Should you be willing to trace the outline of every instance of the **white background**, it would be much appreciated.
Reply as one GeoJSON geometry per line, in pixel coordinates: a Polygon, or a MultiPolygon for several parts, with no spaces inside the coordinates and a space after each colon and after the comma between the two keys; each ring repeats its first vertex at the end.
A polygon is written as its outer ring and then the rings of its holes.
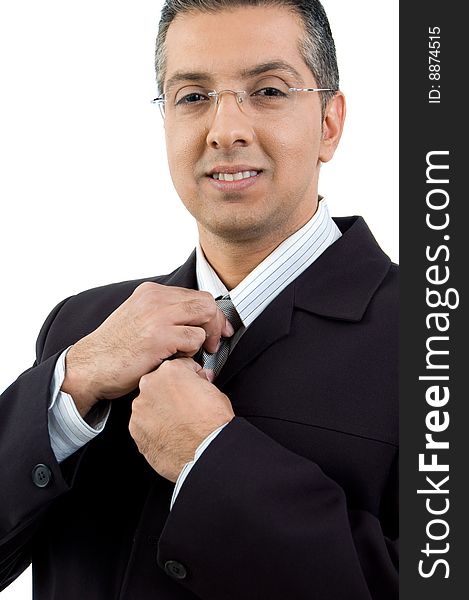
{"type": "MultiPolygon", "coordinates": [[[[163,129],[158,110],[148,101],[157,94],[153,71],[154,41],[161,1],[83,0],[74,3],[66,0],[9,0],[0,4],[0,202],[1,220],[0,251],[1,292],[0,297],[0,391],[5,388],[34,361],[34,344],[39,328],[53,306],[67,296],[96,285],[169,272],[183,262],[196,243],[196,229],[172,187],[165,156],[163,129]]],[[[342,142],[332,162],[323,166],[319,191],[328,198],[331,215],[363,214],[383,249],[397,262],[398,249],[398,2],[378,3],[373,0],[324,0],[337,47],[342,88],[348,100],[348,115],[342,142]]],[[[25,600],[31,598],[30,569],[0,595],[1,600],[25,600]]]]}

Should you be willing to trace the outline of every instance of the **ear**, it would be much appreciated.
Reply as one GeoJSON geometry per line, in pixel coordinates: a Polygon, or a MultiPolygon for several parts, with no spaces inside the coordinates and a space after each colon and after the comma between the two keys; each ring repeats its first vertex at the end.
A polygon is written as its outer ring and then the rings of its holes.
{"type": "Polygon", "coordinates": [[[342,92],[338,91],[334,97],[329,102],[324,116],[322,138],[320,148],[319,159],[323,162],[328,162],[333,156],[340,140],[342,133],[346,112],[345,96],[342,92]]]}

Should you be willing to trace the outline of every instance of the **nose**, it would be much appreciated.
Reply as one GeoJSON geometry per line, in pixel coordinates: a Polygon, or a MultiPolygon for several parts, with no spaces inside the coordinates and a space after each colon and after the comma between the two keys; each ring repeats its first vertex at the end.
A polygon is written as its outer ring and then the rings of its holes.
{"type": "Polygon", "coordinates": [[[206,140],[207,144],[210,148],[228,148],[234,145],[243,146],[249,145],[253,140],[255,136],[251,121],[242,110],[235,93],[224,93],[219,95],[218,103],[215,107],[215,111],[212,118],[206,140]]]}

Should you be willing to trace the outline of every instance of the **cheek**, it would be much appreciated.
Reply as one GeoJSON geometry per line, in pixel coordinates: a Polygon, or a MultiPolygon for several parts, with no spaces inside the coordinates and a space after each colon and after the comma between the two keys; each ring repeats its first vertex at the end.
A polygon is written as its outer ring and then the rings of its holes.
{"type": "Polygon", "coordinates": [[[274,177],[278,180],[285,179],[290,182],[299,182],[305,179],[310,180],[317,167],[319,158],[319,141],[310,132],[300,131],[291,132],[288,136],[276,137],[275,142],[272,146],[275,150],[272,156],[275,164],[275,173],[274,177]]]}
{"type": "Polygon", "coordinates": [[[197,154],[193,139],[188,136],[174,133],[168,133],[166,139],[166,143],[168,163],[172,179],[177,191],[181,191],[185,188],[190,187],[195,183],[194,177],[195,171],[195,167],[197,160],[197,154]]]}

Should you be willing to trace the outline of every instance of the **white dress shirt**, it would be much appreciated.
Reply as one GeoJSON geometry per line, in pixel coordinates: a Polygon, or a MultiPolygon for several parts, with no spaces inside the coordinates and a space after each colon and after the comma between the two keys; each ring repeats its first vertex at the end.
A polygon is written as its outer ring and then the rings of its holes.
{"type": "MultiPolygon", "coordinates": [[[[232,337],[231,351],[249,326],[275,298],[324,252],[334,242],[342,235],[330,216],[325,199],[320,199],[316,213],[304,226],[285,240],[233,289],[229,291],[208,262],[200,246],[196,250],[196,272],[198,289],[209,292],[215,297],[229,295],[244,325],[232,337]]],[[[82,419],[71,396],[60,390],[65,375],[65,357],[68,349],[62,353],[57,362],[51,386],[51,402],[49,408],[49,432],[53,451],[58,461],[62,461],[100,433],[104,429],[110,410],[110,405],[105,406],[102,413],[95,415],[91,421],[82,419]]],[[[171,502],[172,506],[184,482],[195,463],[208,446],[226,425],[222,425],[205,439],[196,450],[193,461],[186,464],[178,477],[171,502]]]]}

